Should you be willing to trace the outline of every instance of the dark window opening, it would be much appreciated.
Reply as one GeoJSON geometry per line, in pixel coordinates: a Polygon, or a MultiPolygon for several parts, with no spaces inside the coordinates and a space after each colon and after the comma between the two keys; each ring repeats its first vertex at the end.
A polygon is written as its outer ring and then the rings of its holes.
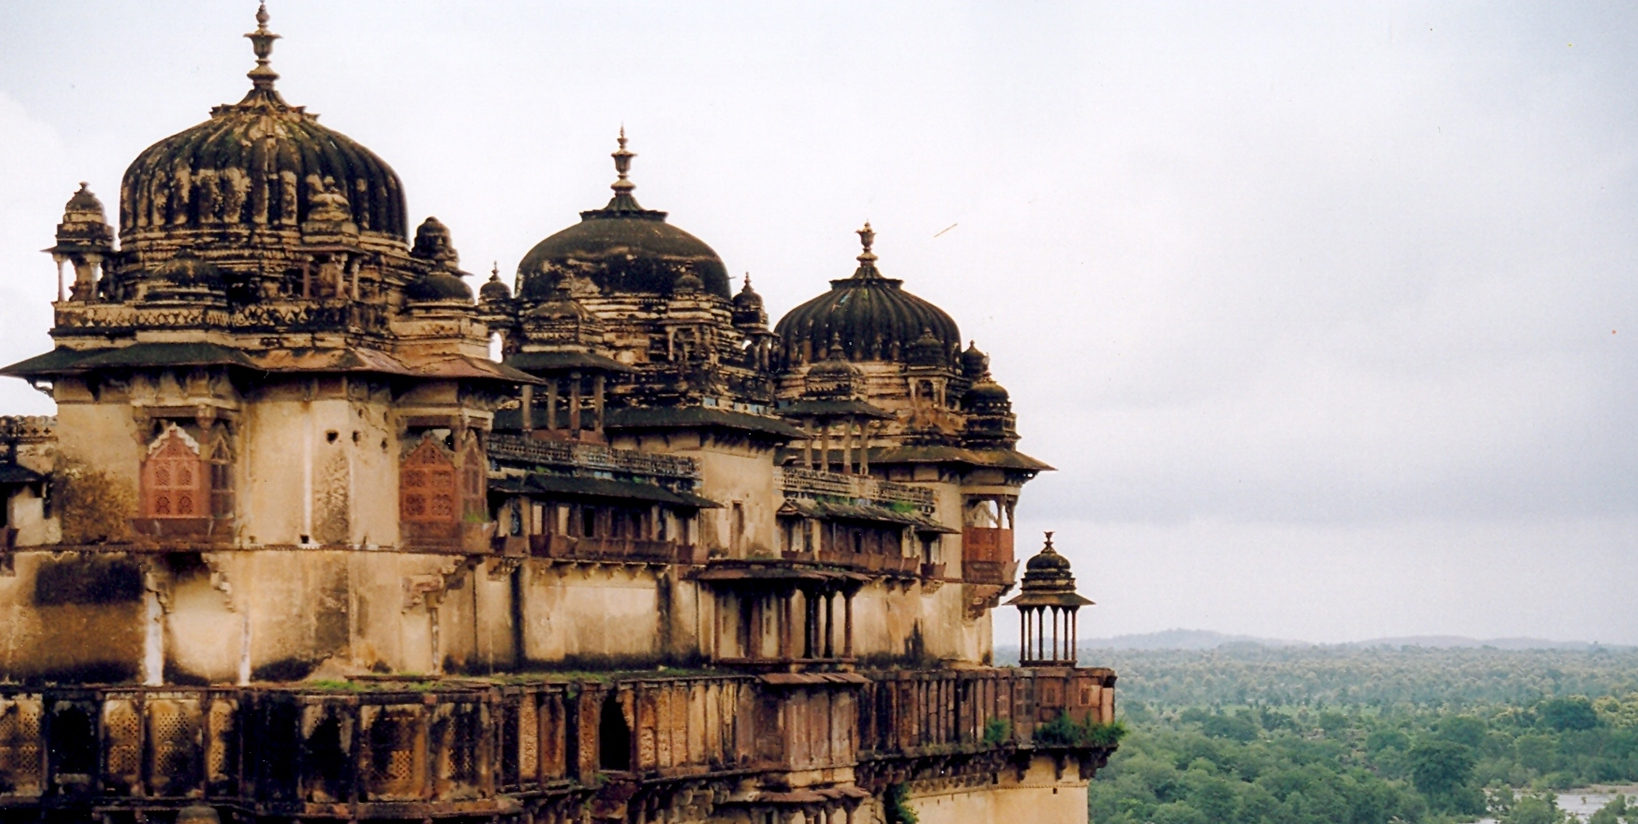
{"type": "Polygon", "coordinates": [[[90,777],[97,769],[98,742],[93,722],[89,712],[80,706],[69,706],[58,711],[50,719],[49,752],[54,775],[90,777]]]}
{"type": "Polygon", "coordinates": [[[599,726],[599,767],[604,770],[630,771],[632,758],[631,733],[619,701],[616,696],[611,695],[605,701],[602,708],[599,726]]]}

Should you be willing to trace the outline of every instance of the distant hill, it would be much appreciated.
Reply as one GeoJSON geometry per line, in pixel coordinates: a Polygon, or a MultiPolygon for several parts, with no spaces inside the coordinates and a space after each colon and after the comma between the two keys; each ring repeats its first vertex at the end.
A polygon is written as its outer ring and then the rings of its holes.
{"type": "Polygon", "coordinates": [[[1205,630],[1194,630],[1177,628],[1151,633],[1122,635],[1106,638],[1083,639],[1078,646],[1088,649],[1171,650],[1205,650],[1214,649],[1227,645],[1249,645],[1273,647],[1312,646],[1311,642],[1280,639],[1264,638],[1246,635],[1234,635],[1205,630]]]}
{"type": "Polygon", "coordinates": [[[1449,648],[1491,648],[1503,650],[1551,650],[1584,651],[1602,648],[1607,649],[1631,649],[1627,646],[1600,644],[1596,642],[1564,641],[1522,637],[1515,638],[1476,639],[1459,636],[1439,636],[1411,636],[1380,638],[1343,645],[1353,648],[1394,647],[1449,648]]]}
{"type": "MultiPolygon", "coordinates": [[[[1601,648],[1612,649],[1628,649],[1632,647],[1580,641],[1559,641],[1527,637],[1479,639],[1461,636],[1439,635],[1386,637],[1342,644],[1328,645],[1299,640],[1271,638],[1178,628],[1153,633],[1131,634],[1103,638],[1083,639],[1079,646],[1083,649],[1146,650],[1209,650],[1229,646],[1247,645],[1274,648],[1329,646],[1348,648],[1411,647],[1435,649],[1476,649],[1488,647],[1503,650],[1551,650],[1584,651],[1601,648]]],[[[1015,659],[1017,652],[1008,650],[1015,659]]]]}

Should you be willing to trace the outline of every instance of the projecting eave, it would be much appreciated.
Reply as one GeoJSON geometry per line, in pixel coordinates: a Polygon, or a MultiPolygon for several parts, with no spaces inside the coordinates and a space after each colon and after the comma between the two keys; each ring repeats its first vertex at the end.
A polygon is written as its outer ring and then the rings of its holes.
{"type": "Polygon", "coordinates": [[[1005,603],[1009,606],[1025,607],[1038,606],[1078,607],[1095,605],[1094,602],[1076,593],[1037,593],[1025,592],[1005,603]]]}
{"type": "Polygon", "coordinates": [[[1054,467],[1018,451],[1006,449],[972,449],[948,446],[904,446],[900,447],[872,448],[869,453],[869,462],[873,465],[916,464],[942,464],[1005,469],[1026,472],[1056,471],[1054,467]]]}
{"type": "Polygon", "coordinates": [[[503,361],[506,366],[535,374],[567,372],[571,371],[625,373],[635,372],[634,369],[616,360],[590,352],[564,351],[549,352],[519,352],[506,356],[503,361]]]}
{"type": "Polygon", "coordinates": [[[784,416],[794,418],[844,418],[851,417],[881,420],[890,420],[896,418],[894,414],[864,401],[854,400],[837,401],[815,400],[799,400],[780,406],[777,411],[784,416]]]}
{"type": "Polygon", "coordinates": [[[750,413],[702,407],[641,407],[608,410],[605,429],[611,432],[623,432],[690,429],[717,429],[741,432],[760,439],[783,442],[806,437],[802,431],[778,419],[750,413]]]}
{"type": "Polygon", "coordinates": [[[118,347],[81,350],[64,347],[0,368],[0,374],[27,378],[81,374],[103,368],[122,369],[197,366],[235,366],[255,370],[259,366],[242,351],[214,343],[161,343],[147,342],[118,347]]]}
{"type": "Polygon", "coordinates": [[[690,509],[720,508],[720,504],[690,492],[674,491],[656,484],[572,476],[562,476],[532,473],[525,477],[491,480],[490,491],[509,494],[540,495],[581,499],[636,501],[665,504],[690,509]]]}
{"type": "MultiPolygon", "coordinates": [[[[0,485],[22,485],[39,483],[44,480],[44,476],[20,465],[7,463],[8,464],[0,464],[0,485]]],[[[1,501],[0,505],[5,505],[1,501]]]]}

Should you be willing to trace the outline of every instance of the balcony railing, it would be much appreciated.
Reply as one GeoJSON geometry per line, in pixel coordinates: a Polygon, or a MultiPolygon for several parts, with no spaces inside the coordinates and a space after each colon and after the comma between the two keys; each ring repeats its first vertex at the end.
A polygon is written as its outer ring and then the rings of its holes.
{"type": "Polygon", "coordinates": [[[916,755],[956,750],[979,750],[996,746],[1037,744],[1033,737],[1038,726],[1064,715],[1081,724],[1110,724],[1114,719],[1114,672],[1106,669],[1050,669],[991,668],[974,670],[873,672],[859,699],[859,745],[861,759],[916,755]]]}
{"type": "Polygon", "coordinates": [[[808,496],[830,496],[886,504],[909,504],[930,514],[934,508],[934,498],[931,490],[921,487],[881,480],[861,475],[841,474],[797,467],[775,467],[775,483],[783,492],[808,496]]]}
{"type": "Polygon", "coordinates": [[[593,444],[562,441],[548,441],[522,436],[496,433],[489,436],[488,453],[491,458],[547,466],[558,466],[677,479],[698,479],[700,474],[697,462],[688,457],[645,453],[593,444]]]}
{"type": "Polygon", "coordinates": [[[530,555],[569,561],[592,561],[642,563],[694,563],[695,547],[672,541],[645,540],[618,538],[595,538],[575,537],[557,534],[538,534],[529,536],[530,555]]]}

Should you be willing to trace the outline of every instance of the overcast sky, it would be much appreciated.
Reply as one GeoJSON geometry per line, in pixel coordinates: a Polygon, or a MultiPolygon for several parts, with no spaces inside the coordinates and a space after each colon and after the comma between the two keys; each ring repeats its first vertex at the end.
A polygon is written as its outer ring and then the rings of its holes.
{"type": "MultiPolygon", "coordinates": [[[[1325,641],[1430,633],[1638,642],[1638,6],[1628,3],[1311,4],[1133,3],[843,4],[319,2],[276,0],[271,9],[281,93],[384,157],[404,179],[413,222],[433,214],[449,225],[467,271],[511,273],[528,247],[608,199],[614,133],[623,122],[631,138],[637,199],[714,246],[734,274],[749,271],[773,318],[853,271],[859,223],[873,222],[882,271],[951,313],[1013,394],[1025,451],[1059,467],[1029,485],[1020,508],[1022,555],[1052,528],[1097,607],[1080,622],[1086,636],[1188,627],[1325,641]]],[[[122,169],[143,148],[245,92],[253,2],[40,3],[0,0],[0,362],[47,350],[55,276],[44,247],[80,179],[114,208],[122,169]]],[[[0,381],[0,412],[50,412],[49,400],[11,379],[0,381]]]]}

